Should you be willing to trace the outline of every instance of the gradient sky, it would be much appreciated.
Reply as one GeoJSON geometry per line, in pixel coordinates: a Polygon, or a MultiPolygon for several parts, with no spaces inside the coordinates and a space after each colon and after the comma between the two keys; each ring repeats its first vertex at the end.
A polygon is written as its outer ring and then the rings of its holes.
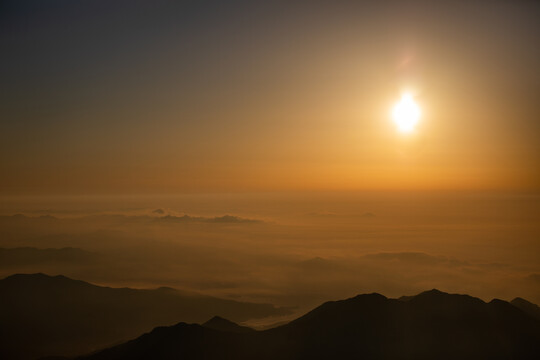
{"type": "Polygon", "coordinates": [[[1,79],[0,126],[0,194],[117,193],[156,193],[213,191],[423,189],[540,189],[540,3],[535,1],[370,2],[352,1],[265,1],[15,0],[2,2],[0,12],[1,79]],[[422,121],[413,135],[399,134],[390,120],[389,111],[404,90],[413,92],[423,111],[422,121]]]}

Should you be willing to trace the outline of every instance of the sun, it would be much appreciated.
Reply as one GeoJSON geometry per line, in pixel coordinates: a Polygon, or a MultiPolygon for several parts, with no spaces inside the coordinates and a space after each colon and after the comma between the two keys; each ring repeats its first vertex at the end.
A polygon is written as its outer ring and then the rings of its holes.
{"type": "Polygon", "coordinates": [[[418,123],[421,115],[421,111],[419,107],[414,100],[413,96],[409,93],[404,93],[399,102],[393,107],[392,112],[392,116],[393,120],[396,125],[398,130],[403,133],[410,133],[414,131],[415,127],[418,123]]]}

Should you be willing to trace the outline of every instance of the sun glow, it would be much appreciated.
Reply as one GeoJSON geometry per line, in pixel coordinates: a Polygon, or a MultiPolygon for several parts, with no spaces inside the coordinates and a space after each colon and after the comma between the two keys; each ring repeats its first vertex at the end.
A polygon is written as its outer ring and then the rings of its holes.
{"type": "Polygon", "coordinates": [[[397,127],[400,132],[407,133],[414,131],[415,127],[419,121],[421,113],[419,106],[416,103],[412,95],[408,93],[403,94],[401,99],[393,108],[392,112],[392,116],[393,120],[397,127]]]}

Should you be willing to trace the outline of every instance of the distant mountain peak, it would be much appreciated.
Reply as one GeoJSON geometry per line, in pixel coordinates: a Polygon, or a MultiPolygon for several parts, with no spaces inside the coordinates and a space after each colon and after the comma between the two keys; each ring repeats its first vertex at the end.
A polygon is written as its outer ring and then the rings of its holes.
{"type": "Polygon", "coordinates": [[[21,273],[14,274],[6,277],[4,280],[8,280],[8,279],[12,280],[16,279],[17,280],[23,280],[27,279],[32,280],[50,280],[54,279],[63,280],[71,280],[71,279],[63,275],[49,275],[44,273],[38,272],[40,273],[33,273],[29,274],[21,273]]]}
{"type": "Polygon", "coordinates": [[[204,327],[220,331],[239,333],[244,333],[256,331],[248,327],[239,325],[229,320],[223,318],[219,316],[215,316],[209,320],[201,325],[204,327]]]}
{"type": "Polygon", "coordinates": [[[433,289],[425,291],[417,295],[435,296],[448,295],[450,294],[445,292],[444,292],[434,288],[433,289]]]}
{"type": "Polygon", "coordinates": [[[378,300],[387,300],[387,297],[381,294],[374,292],[375,293],[364,294],[360,294],[350,299],[357,300],[367,299],[378,300]]]}
{"type": "Polygon", "coordinates": [[[84,281],[72,279],[63,275],[50,275],[41,273],[24,274],[21,273],[12,275],[0,280],[0,286],[11,286],[20,287],[21,285],[25,288],[43,287],[43,286],[47,287],[68,289],[79,288],[97,288],[97,286],[84,281]]]}
{"type": "Polygon", "coordinates": [[[463,304],[467,303],[470,305],[475,304],[477,305],[486,303],[483,300],[469,295],[461,294],[456,294],[448,293],[435,289],[431,290],[425,291],[415,296],[413,296],[408,300],[415,302],[420,302],[431,305],[440,304],[451,302],[459,302],[463,304]]]}
{"type": "Polygon", "coordinates": [[[539,306],[524,299],[519,297],[514,298],[510,303],[527,314],[537,319],[538,320],[540,320],[540,308],[539,306]]]}
{"type": "Polygon", "coordinates": [[[418,297],[422,297],[431,298],[439,297],[451,294],[446,293],[434,288],[434,289],[424,291],[416,295],[405,295],[398,298],[397,299],[397,300],[402,301],[409,301],[414,299],[418,297]]]}
{"type": "MultiPolygon", "coordinates": [[[[38,273],[32,273],[28,274],[24,273],[19,273],[8,276],[4,279],[16,278],[23,279],[25,278],[30,279],[54,279],[71,280],[73,279],[71,279],[63,275],[50,275],[40,272],[38,273]]],[[[78,281],[80,280],[72,280],[74,281],[78,281]]]]}

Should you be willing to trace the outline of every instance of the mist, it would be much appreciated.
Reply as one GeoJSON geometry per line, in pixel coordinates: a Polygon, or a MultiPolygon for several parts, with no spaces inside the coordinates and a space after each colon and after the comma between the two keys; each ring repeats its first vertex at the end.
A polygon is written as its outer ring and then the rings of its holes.
{"type": "MultiPolygon", "coordinates": [[[[394,298],[432,288],[451,292],[466,293],[488,300],[493,298],[510,299],[517,296],[540,302],[540,263],[537,239],[540,234],[538,197],[519,194],[454,192],[336,193],[318,194],[284,193],[274,194],[216,194],[175,196],[109,197],[86,199],[80,197],[34,198],[16,206],[5,201],[2,210],[1,224],[0,277],[16,273],[34,273],[59,274],[101,285],[117,287],[154,288],[165,286],[225,298],[294,307],[296,315],[322,302],[363,293],[378,292],[394,298]]],[[[271,323],[277,319],[259,320],[257,324],[271,323]]]]}

